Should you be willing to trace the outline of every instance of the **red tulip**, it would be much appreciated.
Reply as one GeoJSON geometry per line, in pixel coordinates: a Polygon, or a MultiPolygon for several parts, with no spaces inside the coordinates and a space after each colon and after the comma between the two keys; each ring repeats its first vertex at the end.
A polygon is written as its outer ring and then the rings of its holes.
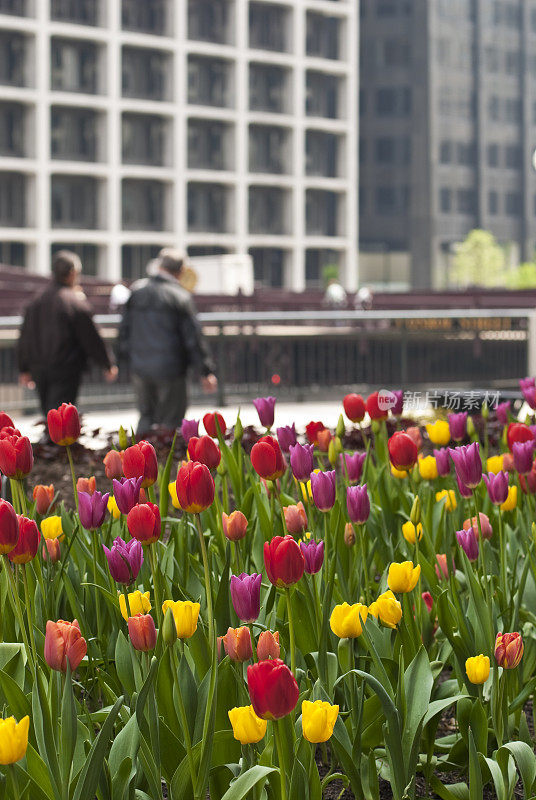
{"type": "Polygon", "coordinates": [[[288,667],[279,659],[268,659],[249,666],[247,670],[247,678],[250,697],[255,713],[263,719],[279,719],[291,713],[297,704],[299,696],[299,689],[294,676],[288,667]]]}
{"type": "Polygon", "coordinates": [[[498,665],[505,669],[512,669],[518,666],[523,655],[524,647],[523,641],[521,635],[516,632],[511,633],[498,633],[496,638],[494,654],[498,665]]]}
{"type": "Polygon", "coordinates": [[[226,422],[222,415],[217,412],[205,414],[203,418],[203,424],[208,435],[213,438],[218,438],[218,433],[216,427],[216,420],[217,420],[219,429],[222,436],[224,436],[226,431],[226,422]]]}
{"type": "Polygon", "coordinates": [[[215,488],[214,481],[207,466],[198,462],[190,461],[180,467],[176,481],[177,498],[181,508],[186,511],[192,513],[199,513],[207,508],[213,503],[215,494],[215,488]]]}
{"type": "Polygon", "coordinates": [[[240,510],[235,510],[229,515],[222,511],[222,519],[223,531],[226,538],[231,541],[237,541],[245,537],[247,531],[248,521],[244,514],[240,510]]]}
{"type": "Polygon", "coordinates": [[[71,670],[75,671],[87,652],[87,642],[81,635],[79,624],[75,618],[72,623],[61,620],[57,622],[47,621],[44,652],[45,661],[52,669],[63,672],[67,671],[67,661],[69,662],[71,670]]]}
{"type": "Polygon", "coordinates": [[[270,436],[264,436],[253,446],[250,456],[252,465],[258,475],[266,480],[274,481],[283,475],[286,469],[286,464],[279,444],[275,438],[270,436]]]}
{"type": "Polygon", "coordinates": [[[315,422],[311,421],[311,422],[307,424],[305,429],[307,438],[310,444],[318,445],[318,433],[326,428],[322,422],[315,422]]]}
{"type": "Polygon", "coordinates": [[[361,395],[353,393],[345,396],[343,400],[343,406],[345,414],[350,421],[354,423],[360,423],[363,419],[365,415],[366,409],[365,403],[361,395]]]}
{"type": "Polygon", "coordinates": [[[150,614],[143,615],[138,614],[128,618],[128,630],[130,639],[134,648],[139,651],[146,652],[155,649],[157,637],[154,620],[150,614]]]}
{"type": "Polygon", "coordinates": [[[96,490],[96,480],[95,476],[92,476],[88,478],[78,478],[76,486],[78,492],[83,492],[93,496],[96,490]]]}
{"type": "Polygon", "coordinates": [[[417,461],[418,454],[418,450],[414,441],[408,434],[401,432],[396,432],[390,438],[388,442],[389,457],[394,467],[399,470],[410,470],[417,461]]]}
{"type": "Polygon", "coordinates": [[[25,477],[31,472],[33,465],[33,451],[29,439],[20,435],[20,432],[10,428],[5,428],[0,434],[0,470],[7,477],[13,479],[20,480],[25,477]]]}
{"type": "Polygon", "coordinates": [[[149,545],[159,540],[161,533],[161,520],[158,506],[154,503],[148,502],[149,503],[135,505],[130,511],[127,516],[127,525],[129,532],[133,538],[138,540],[144,545],[149,545]]]}
{"type": "Polygon", "coordinates": [[[5,428],[14,428],[14,423],[12,419],[4,412],[0,412],[0,432],[5,428]]]}
{"type": "Polygon", "coordinates": [[[35,521],[22,516],[18,516],[19,539],[15,547],[6,555],[12,563],[19,564],[25,564],[31,561],[36,555],[41,535],[39,530],[35,521]]]}
{"type": "Polygon", "coordinates": [[[270,658],[274,659],[278,659],[280,655],[279,634],[277,631],[273,633],[268,630],[262,632],[258,638],[257,645],[257,655],[259,662],[270,658]]]}
{"type": "Polygon", "coordinates": [[[305,567],[305,559],[298,544],[291,535],[273,537],[270,541],[264,543],[264,561],[268,577],[272,584],[282,587],[288,587],[299,581],[303,575],[305,567]]]}
{"type": "Polygon", "coordinates": [[[10,503],[0,498],[0,555],[8,553],[14,549],[18,541],[19,535],[19,529],[17,516],[13,507],[10,503]]]}
{"type": "Polygon", "coordinates": [[[119,480],[122,476],[124,478],[122,457],[120,452],[112,449],[105,456],[103,460],[106,477],[111,480],[115,479],[119,480]]]}
{"type": "Polygon", "coordinates": [[[188,453],[192,461],[196,461],[206,465],[210,469],[216,469],[221,461],[221,452],[218,446],[210,436],[206,435],[201,437],[191,437],[188,443],[188,453]]]}
{"type": "Polygon", "coordinates": [[[122,456],[122,461],[123,471],[126,478],[137,478],[142,477],[142,487],[148,487],[156,482],[158,475],[158,466],[156,453],[154,447],[148,442],[142,440],[137,444],[130,447],[125,450],[122,456]]]}
{"type": "Polygon", "coordinates": [[[47,486],[45,485],[36,485],[33,490],[33,498],[36,504],[36,512],[42,516],[46,515],[50,508],[55,495],[54,486],[52,485],[47,486]]]}
{"type": "Polygon", "coordinates": [[[59,445],[66,446],[70,445],[77,441],[81,432],[80,421],[77,409],[74,405],[63,403],[59,408],[50,410],[47,415],[47,420],[50,438],[54,442],[59,445]]]}
{"type": "Polygon", "coordinates": [[[526,425],[521,423],[512,423],[508,425],[507,432],[507,442],[509,450],[512,451],[513,444],[516,442],[520,443],[534,440],[534,435],[530,428],[526,425]]]}
{"type": "Polygon", "coordinates": [[[370,395],[367,399],[366,404],[366,409],[369,415],[371,420],[383,420],[387,419],[388,414],[387,410],[380,407],[379,402],[379,392],[376,391],[370,395]]]}

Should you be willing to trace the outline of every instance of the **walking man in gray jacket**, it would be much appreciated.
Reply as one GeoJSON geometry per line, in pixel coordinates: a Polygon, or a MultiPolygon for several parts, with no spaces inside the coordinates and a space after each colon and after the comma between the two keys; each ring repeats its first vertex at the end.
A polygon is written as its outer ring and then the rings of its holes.
{"type": "Polygon", "coordinates": [[[186,259],[180,252],[166,248],[158,253],[156,273],[135,283],[124,309],[120,330],[120,352],[128,358],[140,416],[137,432],[138,437],[147,433],[154,424],[171,430],[180,425],[187,409],[187,374],[190,369],[200,374],[204,391],[211,393],[216,391],[217,383],[212,360],[198,322],[190,293],[179,284],[179,277],[186,259]]]}

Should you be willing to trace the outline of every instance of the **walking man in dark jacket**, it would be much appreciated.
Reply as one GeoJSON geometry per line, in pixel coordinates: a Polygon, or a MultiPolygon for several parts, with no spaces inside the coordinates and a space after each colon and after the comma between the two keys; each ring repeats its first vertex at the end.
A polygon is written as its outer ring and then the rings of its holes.
{"type": "Polygon", "coordinates": [[[113,357],[100,335],[93,321],[90,308],[82,289],[77,286],[81,265],[79,257],[70,251],[60,251],[54,255],[52,265],[52,280],[43,293],[27,307],[18,345],[19,380],[21,384],[30,388],[37,387],[42,411],[46,415],[49,410],[58,407],[63,403],[76,403],[83,372],[90,360],[101,367],[108,382],[115,380],[117,372],[113,357]]]}
{"type": "Polygon", "coordinates": [[[180,425],[187,409],[187,373],[190,368],[200,374],[204,391],[211,393],[217,389],[217,379],[214,373],[214,366],[200,328],[189,292],[180,285],[179,278],[186,258],[179,252],[171,249],[162,249],[158,255],[155,274],[135,283],[124,310],[120,331],[120,350],[129,360],[140,415],[137,436],[147,433],[153,425],[173,429],[180,425]]]}

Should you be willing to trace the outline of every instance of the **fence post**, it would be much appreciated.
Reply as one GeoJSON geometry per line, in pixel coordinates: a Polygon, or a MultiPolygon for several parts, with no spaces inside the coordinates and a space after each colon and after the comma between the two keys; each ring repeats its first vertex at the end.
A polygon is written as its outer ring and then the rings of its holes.
{"type": "Polygon", "coordinates": [[[527,344],[527,368],[526,372],[528,376],[536,376],[536,311],[530,311],[528,315],[527,344]]]}

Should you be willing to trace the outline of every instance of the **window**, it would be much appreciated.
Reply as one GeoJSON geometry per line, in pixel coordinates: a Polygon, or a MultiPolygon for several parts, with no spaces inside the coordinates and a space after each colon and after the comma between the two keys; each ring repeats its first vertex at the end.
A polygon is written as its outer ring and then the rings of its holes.
{"type": "Polygon", "coordinates": [[[0,264],[13,266],[24,267],[26,266],[26,246],[24,242],[8,241],[2,241],[0,244],[0,264]]]}
{"type": "Polygon", "coordinates": [[[99,250],[97,246],[92,244],[87,244],[61,243],[54,242],[51,246],[51,256],[55,253],[62,250],[68,250],[77,254],[81,260],[82,266],[82,273],[85,275],[90,275],[94,276],[98,275],[99,250]]]}
{"type": "Polygon", "coordinates": [[[520,145],[506,145],[504,152],[504,164],[506,168],[515,169],[519,169],[522,165],[522,151],[520,145]]]}
{"type": "Polygon", "coordinates": [[[477,210],[476,203],[476,192],[471,189],[461,189],[457,191],[457,210],[459,214],[471,215],[475,215],[477,210]]]}
{"type": "Polygon", "coordinates": [[[20,87],[28,85],[26,78],[25,68],[26,56],[26,38],[18,33],[6,32],[0,32],[0,83],[6,85],[18,86],[20,87]]]}
{"type": "Polygon", "coordinates": [[[0,226],[5,227],[24,227],[26,224],[26,180],[24,176],[18,173],[10,172],[0,172],[0,226]]]}
{"type": "Polygon", "coordinates": [[[326,267],[333,267],[340,268],[340,252],[329,249],[307,249],[305,256],[305,281],[308,288],[324,288],[324,279],[323,274],[326,267]]]}
{"type": "Polygon", "coordinates": [[[98,47],[93,43],[80,40],[70,40],[53,38],[51,42],[51,90],[96,94],[99,90],[98,47]]]}
{"type": "Polygon", "coordinates": [[[406,117],[410,115],[411,111],[411,89],[407,87],[399,87],[395,88],[386,88],[378,89],[376,93],[376,112],[379,117],[406,117]]]}
{"type": "Polygon", "coordinates": [[[289,232],[290,196],[286,190],[275,187],[261,186],[251,186],[249,190],[249,233],[256,234],[283,235],[289,232]]]}
{"type": "Polygon", "coordinates": [[[126,280],[135,280],[145,277],[147,273],[147,267],[150,261],[156,258],[161,248],[159,243],[154,245],[122,245],[122,278],[126,280]]]}
{"type": "Polygon", "coordinates": [[[289,110],[290,93],[289,88],[289,71],[279,66],[253,63],[250,67],[249,76],[249,95],[250,111],[263,111],[277,113],[283,113],[289,110]]]}
{"type": "Polygon", "coordinates": [[[128,0],[122,0],[122,26],[124,30],[129,30],[160,35],[170,33],[168,22],[170,12],[169,7],[170,0],[128,0]]]}
{"type": "Polygon", "coordinates": [[[249,48],[286,52],[290,51],[291,19],[289,9],[284,6],[264,3],[250,2],[249,7],[249,48]]]}
{"type": "Polygon", "coordinates": [[[486,71],[490,73],[498,73],[500,70],[500,52],[495,45],[485,47],[485,59],[486,71]]]}
{"type": "Polygon", "coordinates": [[[282,288],[284,284],[286,253],[283,249],[275,248],[250,248],[249,253],[253,260],[254,274],[254,281],[257,286],[264,286],[274,288],[282,288]]]}
{"type": "Polygon", "coordinates": [[[188,230],[192,232],[205,232],[224,233],[230,229],[226,213],[230,206],[232,198],[230,189],[222,185],[205,183],[189,183],[187,197],[188,215],[188,230]]]}
{"type": "Polygon", "coordinates": [[[124,230],[156,230],[163,231],[168,229],[168,224],[166,204],[167,186],[162,181],[139,179],[125,179],[122,183],[122,226],[124,230]]]}
{"type": "Polygon", "coordinates": [[[340,112],[339,93],[341,82],[339,78],[335,76],[318,72],[308,71],[306,79],[306,112],[307,116],[312,116],[335,119],[340,117],[340,112]]]}
{"type": "Polygon", "coordinates": [[[397,204],[396,193],[397,195],[396,188],[392,186],[381,186],[376,189],[376,211],[380,214],[391,214],[395,212],[397,204]]]}
{"type": "Polygon", "coordinates": [[[16,103],[0,102],[0,156],[12,156],[19,157],[25,155],[25,121],[26,113],[25,106],[16,103]]]}
{"type": "Polygon", "coordinates": [[[51,183],[51,222],[53,227],[60,228],[73,228],[94,229],[98,227],[97,219],[98,197],[98,181],[92,177],[63,175],[53,175],[51,183]]]}
{"type": "Polygon", "coordinates": [[[309,56],[331,59],[340,59],[340,29],[341,23],[339,18],[323,14],[312,12],[307,12],[306,53],[309,56]]]}
{"type": "Polygon", "coordinates": [[[232,126],[218,121],[199,119],[189,119],[188,124],[188,167],[192,169],[208,169],[223,170],[232,168],[232,126]]]}
{"type": "Polygon", "coordinates": [[[291,134],[288,129],[273,126],[251,125],[249,129],[249,171],[254,172],[280,174],[289,172],[290,158],[291,134]]]}
{"type": "Polygon", "coordinates": [[[522,120],[522,106],[520,98],[506,98],[505,103],[505,115],[504,122],[512,124],[519,124],[522,120]]]}
{"type": "Polygon", "coordinates": [[[221,43],[230,43],[232,38],[231,29],[231,8],[229,0],[188,0],[188,39],[221,43]]]}
{"type": "Polygon", "coordinates": [[[86,109],[68,108],[61,106],[54,106],[51,110],[51,158],[72,160],[91,161],[97,160],[98,116],[96,112],[86,109]]]}
{"type": "MultiPolygon", "coordinates": [[[[27,13],[26,0],[0,0],[0,13],[5,14],[11,14],[19,16],[25,16],[27,13]]],[[[5,263],[12,263],[10,262],[2,262],[5,263]]]]}
{"type": "Polygon", "coordinates": [[[219,107],[230,107],[232,103],[232,69],[230,63],[224,60],[191,55],[188,59],[188,103],[214,106],[219,107]]]}
{"type": "Polygon", "coordinates": [[[124,113],[122,117],[122,162],[128,164],[135,164],[161,166],[169,165],[171,161],[170,146],[170,134],[171,122],[164,118],[146,114],[124,113]]]}
{"type": "Polygon", "coordinates": [[[306,231],[307,235],[337,236],[340,232],[338,223],[342,221],[339,195],[335,192],[318,190],[307,190],[306,195],[306,231]]]}
{"type": "Polygon", "coordinates": [[[452,208],[452,189],[444,187],[440,189],[439,197],[440,199],[439,205],[441,213],[447,213],[451,212],[452,208]]]}
{"type": "Polygon", "coordinates": [[[395,161],[395,139],[392,137],[383,137],[376,140],[375,145],[375,152],[376,162],[379,164],[393,164],[395,161]]]}
{"type": "Polygon", "coordinates": [[[493,94],[488,101],[488,116],[490,120],[494,121],[498,121],[500,118],[500,104],[499,97],[493,94]]]}
{"type": "Polygon", "coordinates": [[[397,0],[377,0],[376,5],[376,13],[378,17],[389,17],[396,16],[397,10],[397,0]]]}
{"type": "Polygon", "coordinates": [[[94,26],[98,24],[99,12],[99,4],[98,0],[51,0],[50,13],[51,20],[56,20],[88,25],[94,26]]]}
{"type": "Polygon", "coordinates": [[[498,192],[493,190],[488,193],[488,213],[491,215],[498,215],[498,208],[499,204],[498,199],[498,192]]]}
{"type": "MultiPolygon", "coordinates": [[[[337,177],[340,175],[339,163],[339,152],[341,149],[341,139],[337,135],[321,131],[316,131],[310,130],[306,132],[306,174],[312,176],[337,177]]],[[[362,156],[362,150],[364,143],[360,139],[360,163],[362,156]]]]}
{"type": "Polygon", "coordinates": [[[476,163],[476,146],[474,142],[466,143],[468,142],[457,142],[457,161],[459,165],[472,166],[476,163]]]}
{"type": "Polygon", "coordinates": [[[452,142],[447,140],[443,140],[440,144],[440,155],[439,159],[441,164],[450,164],[452,160],[452,142]]]}
{"type": "Polygon", "coordinates": [[[124,47],[122,51],[122,95],[126,98],[138,98],[163,101],[170,99],[171,91],[172,57],[168,54],[145,48],[124,47]]]}
{"type": "Polygon", "coordinates": [[[361,137],[359,139],[359,162],[361,165],[365,163],[366,163],[366,147],[367,143],[365,139],[361,137]]]}
{"type": "Polygon", "coordinates": [[[513,75],[517,75],[520,70],[520,53],[517,51],[508,51],[505,55],[505,70],[507,74],[513,75]]]}
{"type": "Polygon", "coordinates": [[[378,43],[377,54],[379,66],[394,67],[408,67],[411,62],[411,49],[409,41],[406,37],[392,37],[378,43]]]}
{"type": "Polygon", "coordinates": [[[366,111],[366,105],[367,95],[365,90],[360,88],[359,93],[359,110],[360,114],[364,114],[366,111]]]}
{"type": "Polygon", "coordinates": [[[488,145],[487,150],[487,159],[489,167],[499,167],[499,147],[497,143],[493,143],[488,145]]]}
{"type": "Polygon", "coordinates": [[[505,194],[505,213],[509,216],[517,216],[521,215],[522,211],[522,197],[520,193],[510,192],[505,194]]]}

